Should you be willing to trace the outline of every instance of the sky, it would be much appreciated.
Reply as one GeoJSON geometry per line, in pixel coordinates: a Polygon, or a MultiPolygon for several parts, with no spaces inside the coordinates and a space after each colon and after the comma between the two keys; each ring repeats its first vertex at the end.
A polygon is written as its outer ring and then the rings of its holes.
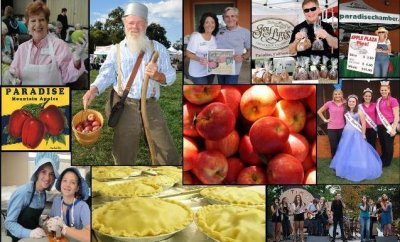
{"type": "Polygon", "coordinates": [[[133,2],[139,2],[144,4],[148,7],[149,13],[148,17],[149,23],[155,23],[159,24],[164,27],[167,33],[166,34],[167,39],[173,44],[182,37],[182,0],[138,0],[134,1],[130,0],[90,0],[90,25],[92,25],[97,21],[105,22],[110,12],[119,6],[120,7],[125,10],[128,3],[133,2]]]}

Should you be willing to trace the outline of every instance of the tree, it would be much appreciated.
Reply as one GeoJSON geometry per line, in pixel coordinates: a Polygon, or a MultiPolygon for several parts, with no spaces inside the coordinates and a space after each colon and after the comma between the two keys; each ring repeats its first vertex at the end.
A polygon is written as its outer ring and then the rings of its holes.
{"type": "Polygon", "coordinates": [[[93,26],[94,29],[101,30],[103,29],[103,23],[99,21],[96,21],[94,25],[93,26]]]}
{"type": "Polygon", "coordinates": [[[89,53],[93,53],[95,49],[95,46],[106,46],[112,44],[112,43],[107,32],[107,31],[95,29],[91,30],[90,32],[89,53]]]}
{"type": "Polygon", "coordinates": [[[165,46],[168,49],[171,45],[170,41],[167,40],[166,35],[166,30],[161,26],[159,24],[151,23],[147,28],[146,34],[149,38],[151,40],[155,40],[159,42],[165,46]]]}
{"type": "Polygon", "coordinates": [[[183,50],[183,42],[181,37],[179,41],[178,39],[173,45],[173,47],[177,50],[183,50]]]}
{"type": "Polygon", "coordinates": [[[117,7],[117,8],[111,11],[108,15],[108,19],[107,19],[105,24],[104,25],[104,30],[105,30],[109,33],[108,37],[111,43],[114,43],[112,44],[118,43],[125,37],[124,30],[122,19],[122,18],[124,14],[124,10],[120,7],[117,7]]]}

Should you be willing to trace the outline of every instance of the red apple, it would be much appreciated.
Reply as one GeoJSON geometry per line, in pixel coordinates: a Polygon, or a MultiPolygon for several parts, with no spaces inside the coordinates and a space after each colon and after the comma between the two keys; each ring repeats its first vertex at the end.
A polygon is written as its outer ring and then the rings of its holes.
{"type": "Polygon", "coordinates": [[[313,89],[312,85],[278,85],[277,87],[279,95],[284,99],[289,100],[297,100],[308,97],[308,96],[312,94],[313,90],[313,89]]]}
{"type": "Polygon", "coordinates": [[[240,110],[242,114],[246,119],[250,121],[254,121],[262,117],[269,116],[274,112],[277,99],[274,92],[270,87],[266,86],[255,85],[246,90],[242,96],[240,103],[240,110]]]}
{"type": "Polygon", "coordinates": [[[281,99],[282,99],[279,94],[277,89],[277,85],[268,85],[274,92],[277,98],[277,101],[281,99]]]}
{"type": "Polygon", "coordinates": [[[16,109],[18,110],[13,111],[9,119],[8,127],[8,131],[9,135],[15,138],[21,138],[23,125],[25,121],[33,116],[31,113],[25,110],[20,109],[16,109]]]}
{"type": "Polygon", "coordinates": [[[287,125],[290,131],[291,132],[299,133],[303,128],[304,128],[306,120],[306,112],[304,106],[301,101],[284,100],[280,100],[277,104],[275,109],[274,116],[278,117],[281,120],[287,125]]]}
{"type": "Polygon", "coordinates": [[[240,100],[241,100],[241,95],[240,91],[236,88],[232,86],[224,85],[221,90],[220,93],[216,99],[214,99],[214,102],[221,102],[227,105],[233,112],[236,118],[238,117],[240,100]]]}
{"type": "Polygon", "coordinates": [[[287,141],[283,150],[282,153],[290,154],[296,158],[301,162],[303,162],[306,158],[308,154],[309,148],[309,144],[305,137],[299,134],[295,133],[291,133],[289,136],[288,141],[287,141]]]}
{"type": "Polygon", "coordinates": [[[284,146],[288,139],[289,135],[289,130],[285,123],[279,119],[275,117],[265,117],[258,120],[254,123],[250,129],[249,134],[250,139],[254,149],[256,152],[264,154],[272,154],[277,153],[283,150],[284,146]]]}
{"type": "Polygon", "coordinates": [[[237,177],[238,176],[240,172],[245,166],[242,161],[239,158],[233,157],[227,159],[228,163],[228,172],[225,178],[224,183],[227,184],[232,184],[236,183],[237,177]]]}
{"type": "Polygon", "coordinates": [[[316,142],[315,140],[311,146],[311,157],[312,161],[316,164],[316,142]]]}
{"type": "Polygon", "coordinates": [[[198,149],[197,145],[195,141],[187,137],[183,137],[183,169],[184,171],[188,171],[192,169],[193,165],[193,164],[197,158],[198,153],[198,149]]]}
{"type": "Polygon", "coordinates": [[[204,108],[187,102],[183,105],[183,134],[186,136],[194,137],[198,137],[199,135],[196,129],[195,122],[195,118],[200,112],[204,108]]]}
{"type": "Polygon", "coordinates": [[[266,184],[267,180],[264,169],[260,167],[256,166],[250,166],[241,170],[238,176],[237,181],[238,184],[266,184]]]}
{"type": "Polygon", "coordinates": [[[192,171],[200,181],[204,184],[220,184],[225,178],[227,174],[228,170],[228,163],[226,158],[221,152],[213,150],[214,151],[207,151],[207,150],[199,153],[197,158],[193,166],[192,171]]]}
{"type": "Polygon", "coordinates": [[[300,161],[291,155],[282,153],[277,155],[268,163],[267,168],[267,172],[268,182],[271,184],[302,184],[304,177],[304,173],[303,168],[300,161]]]}
{"type": "Polygon", "coordinates": [[[304,180],[304,184],[316,184],[316,170],[317,169],[313,168],[309,170],[308,170],[305,175],[304,180]]]}
{"type": "Polygon", "coordinates": [[[316,123],[316,116],[313,114],[309,113],[307,116],[305,127],[303,132],[307,138],[307,139],[310,143],[316,140],[316,128],[317,130],[316,123]]]}
{"type": "Polygon", "coordinates": [[[65,124],[64,115],[57,106],[53,105],[49,105],[39,113],[39,119],[45,126],[48,133],[53,136],[57,136],[63,133],[65,124]]]}
{"type": "Polygon", "coordinates": [[[184,85],[183,90],[183,94],[186,99],[193,104],[200,105],[205,104],[210,102],[214,99],[219,95],[221,89],[221,85],[184,85]]]}
{"type": "Polygon", "coordinates": [[[308,154],[306,158],[302,163],[303,168],[304,172],[305,172],[313,168],[315,168],[316,165],[315,164],[312,159],[311,154],[308,154]]]}
{"type": "Polygon", "coordinates": [[[305,102],[307,106],[310,110],[312,112],[315,114],[316,114],[316,85],[309,85],[312,87],[312,91],[310,95],[307,98],[306,96],[305,102]]]}
{"type": "Polygon", "coordinates": [[[253,85],[246,84],[242,84],[244,85],[231,85],[233,86],[240,91],[241,95],[242,94],[253,85]]]}
{"type": "Polygon", "coordinates": [[[200,136],[206,139],[211,140],[219,140],[225,137],[232,132],[235,126],[236,120],[233,113],[229,107],[225,104],[217,102],[218,103],[212,103],[207,105],[198,115],[196,119],[196,128],[200,136]]]}
{"type": "Polygon", "coordinates": [[[257,165],[262,164],[262,160],[259,158],[259,154],[255,151],[248,135],[246,135],[242,137],[242,138],[239,145],[239,151],[241,160],[251,165],[257,165]]]}
{"type": "Polygon", "coordinates": [[[193,179],[191,174],[189,173],[191,172],[185,171],[183,173],[183,184],[186,185],[191,184],[189,185],[193,184],[193,179]]]}
{"type": "Polygon", "coordinates": [[[227,157],[229,157],[233,155],[237,152],[239,146],[239,142],[240,138],[238,132],[234,129],[232,132],[225,137],[219,140],[205,140],[205,145],[207,150],[217,150],[221,152],[227,157]]]}

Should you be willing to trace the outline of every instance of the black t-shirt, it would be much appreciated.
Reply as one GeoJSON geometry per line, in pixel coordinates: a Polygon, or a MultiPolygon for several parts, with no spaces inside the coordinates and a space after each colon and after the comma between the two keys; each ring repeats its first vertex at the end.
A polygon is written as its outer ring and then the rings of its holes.
{"type": "MultiPolygon", "coordinates": [[[[324,46],[324,50],[320,51],[312,50],[312,47],[304,51],[301,51],[297,52],[297,56],[306,56],[317,55],[322,56],[324,55],[330,58],[330,57],[335,56],[333,57],[338,57],[338,49],[334,49],[333,54],[331,48],[328,44],[325,38],[322,41],[324,46]]],[[[303,22],[297,25],[294,29],[292,33],[290,43],[294,42],[295,38],[295,36],[301,29],[306,28],[308,37],[311,42],[311,44],[314,42],[315,38],[313,24],[309,24],[305,21],[303,21],[303,22]]],[[[321,25],[324,30],[330,35],[334,37],[337,37],[331,25],[322,21],[321,20],[321,25]]]]}
{"type": "Polygon", "coordinates": [[[332,201],[331,207],[331,211],[333,212],[333,217],[336,218],[342,218],[343,216],[343,205],[341,201],[340,200],[338,201],[339,200],[336,200],[332,201]]]}

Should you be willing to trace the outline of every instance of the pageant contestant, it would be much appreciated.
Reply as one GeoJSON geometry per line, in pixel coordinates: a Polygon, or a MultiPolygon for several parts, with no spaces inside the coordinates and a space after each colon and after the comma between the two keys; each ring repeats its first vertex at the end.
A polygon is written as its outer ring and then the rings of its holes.
{"type": "Polygon", "coordinates": [[[356,95],[350,95],[347,101],[345,117],[346,123],[337,151],[331,162],[330,167],[336,170],[336,176],[337,176],[356,182],[358,182],[366,179],[371,180],[380,177],[382,173],[382,162],[377,152],[365,139],[365,118],[362,112],[359,110],[357,105],[358,99],[356,95]]]}
{"type": "Polygon", "coordinates": [[[366,123],[366,138],[368,142],[371,146],[375,148],[376,141],[377,135],[377,124],[376,103],[372,102],[372,95],[373,93],[371,89],[368,88],[363,91],[363,96],[364,102],[361,104],[359,104],[359,110],[364,114],[366,123]]]}
{"type": "Polygon", "coordinates": [[[341,89],[342,81],[338,84],[334,85],[335,89],[333,92],[333,99],[325,103],[317,112],[320,118],[327,124],[328,134],[332,158],[335,154],[345,125],[344,117],[345,103],[346,102],[343,97],[343,93],[341,89]],[[329,114],[329,119],[325,118],[323,112],[328,110],[329,114]]]}
{"type": "Polygon", "coordinates": [[[391,97],[390,90],[389,81],[382,81],[381,84],[380,91],[381,97],[377,101],[376,109],[378,118],[377,117],[378,133],[379,141],[382,148],[382,153],[381,158],[383,167],[389,166],[393,158],[394,143],[394,139],[396,134],[396,130],[399,120],[399,104],[396,98],[391,97]]]}

